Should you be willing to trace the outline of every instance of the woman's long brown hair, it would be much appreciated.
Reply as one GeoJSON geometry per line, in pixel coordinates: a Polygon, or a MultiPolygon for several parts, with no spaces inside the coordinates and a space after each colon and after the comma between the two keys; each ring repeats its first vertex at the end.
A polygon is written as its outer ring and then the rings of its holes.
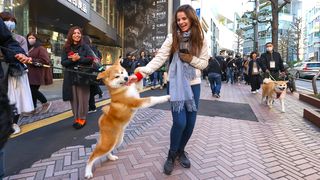
{"type": "MultiPolygon", "coordinates": [[[[81,34],[81,36],[83,36],[83,34],[82,29],[78,26],[74,26],[70,28],[67,35],[67,40],[64,46],[64,47],[66,50],[70,50],[70,47],[74,42],[72,38],[72,36],[75,30],[78,29],[79,29],[79,30],[81,34]]],[[[81,38],[81,39],[79,43],[80,44],[82,44],[82,37],[81,38]]]]}
{"type": "Polygon", "coordinates": [[[201,50],[203,45],[204,35],[199,21],[195,11],[190,5],[181,5],[177,10],[174,17],[174,20],[172,24],[172,31],[173,41],[171,51],[171,53],[177,52],[179,50],[179,46],[180,40],[178,31],[180,31],[180,29],[177,22],[177,14],[180,12],[184,12],[189,20],[191,24],[190,26],[191,34],[190,41],[191,39],[191,45],[192,49],[191,50],[191,54],[195,56],[199,56],[201,50]]]}

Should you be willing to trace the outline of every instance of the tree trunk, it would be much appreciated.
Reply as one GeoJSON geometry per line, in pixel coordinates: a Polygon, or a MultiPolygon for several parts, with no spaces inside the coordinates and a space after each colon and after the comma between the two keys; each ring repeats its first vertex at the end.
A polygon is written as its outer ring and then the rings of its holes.
{"type": "Polygon", "coordinates": [[[278,7],[278,0],[275,0],[273,5],[273,2],[272,5],[272,23],[271,21],[272,29],[272,43],[274,47],[274,50],[277,51],[278,51],[278,24],[279,20],[278,7]]]}

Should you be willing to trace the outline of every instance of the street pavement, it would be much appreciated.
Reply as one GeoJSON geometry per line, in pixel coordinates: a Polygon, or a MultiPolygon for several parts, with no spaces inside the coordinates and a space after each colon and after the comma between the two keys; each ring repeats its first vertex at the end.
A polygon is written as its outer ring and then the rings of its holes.
{"type": "MultiPolygon", "coordinates": [[[[297,94],[288,93],[286,99],[286,113],[280,113],[280,103],[276,101],[272,110],[265,105],[260,103],[261,94],[250,94],[250,87],[242,84],[223,84],[221,98],[217,99],[212,97],[209,87],[203,82],[198,117],[194,132],[186,148],[192,164],[190,169],[184,169],[176,162],[173,174],[169,176],[163,174],[163,164],[166,158],[169,146],[169,135],[172,122],[171,112],[168,110],[169,104],[139,110],[128,127],[126,131],[124,144],[115,150],[114,154],[120,157],[118,161],[109,161],[104,158],[95,165],[94,179],[223,179],[320,179],[320,129],[302,118],[303,108],[313,108],[298,100],[297,94]],[[222,104],[225,109],[229,110],[229,114],[221,110],[222,104]]],[[[10,139],[5,149],[8,175],[5,179],[84,179],[84,169],[86,161],[95,146],[96,140],[99,136],[97,125],[97,119],[101,113],[101,109],[97,112],[89,115],[87,126],[80,130],[74,130],[71,126],[73,117],[68,117],[64,120],[29,132],[17,137],[10,139]],[[19,163],[19,160],[29,161],[25,163],[19,163]]],[[[144,96],[165,94],[165,90],[152,90],[141,94],[144,96]]],[[[57,100],[53,106],[59,109],[61,101],[57,100]]],[[[69,109],[65,106],[64,111],[69,109]]],[[[42,122],[40,120],[33,123],[42,122]]]]}
{"type": "MultiPolygon", "coordinates": [[[[312,80],[307,79],[303,79],[299,78],[301,79],[296,79],[296,85],[297,89],[313,93],[312,80]]],[[[320,91],[320,80],[317,80],[317,89],[319,93],[320,91]]]]}

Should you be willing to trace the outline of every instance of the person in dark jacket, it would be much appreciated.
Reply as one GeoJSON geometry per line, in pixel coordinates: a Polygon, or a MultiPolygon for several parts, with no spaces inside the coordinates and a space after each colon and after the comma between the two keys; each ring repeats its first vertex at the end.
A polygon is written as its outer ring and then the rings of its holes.
{"type": "Polygon", "coordinates": [[[227,81],[226,81],[228,84],[229,80],[232,85],[234,82],[234,74],[236,66],[235,63],[235,59],[231,56],[233,55],[228,55],[230,56],[226,59],[227,67],[227,81]]]}
{"type": "Polygon", "coordinates": [[[276,80],[279,80],[280,71],[282,74],[285,70],[283,65],[283,61],[281,57],[280,53],[274,51],[273,49],[273,45],[271,42],[267,42],[265,46],[266,46],[266,52],[262,54],[261,53],[260,61],[260,65],[263,71],[264,72],[266,73],[265,77],[269,77],[267,76],[270,75],[276,80]]]}
{"type": "Polygon", "coordinates": [[[248,74],[250,79],[251,91],[253,93],[257,93],[260,88],[261,83],[262,79],[262,77],[260,75],[260,70],[261,68],[259,64],[258,53],[254,51],[250,53],[250,59],[251,59],[248,66],[248,74]]]}
{"type": "MultiPolygon", "coordinates": [[[[15,105],[13,110],[14,114],[13,124],[14,134],[18,134],[21,130],[18,124],[20,118],[20,114],[29,112],[34,110],[34,109],[28,76],[27,66],[23,64],[19,64],[20,68],[18,68],[14,65],[19,65],[15,63],[14,64],[3,61],[2,63],[4,71],[5,71],[3,80],[8,82],[3,86],[7,88],[7,94],[11,105],[15,105]],[[13,73],[18,72],[20,73],[13,73]]],[[[0,17],[4,22],[7,27],[11,32],[13,37],[25,51],[25,53],[28,53],[27,40],[22,36],[18,34],[14,33],[17,22],[16,18],[14,17],[12,13],[6,12],[1,12],[0,17]]]]}
{"type": "MultiPolygon", "coordinates": [[[[95,103],[95,96],[99,94],[99,97],[102,98],[102,95],[103,93],[99,85],[97,84],[91,84],[90,87],[89,108],[89,109],[88,113],[92,113],[97,111],[95,103]]],[[[92,41],[90,37],[88,35],[84,35],[86,36],[83,36],[83,42],[88,45],[89,45],[90,49],[91,49],[95,56],[95,60],[99,62],[100,64],[101,60],[101,56],[102,58],[100,51],[96,48],[97,47],[92,45],[92,41]]],[[[98,69],[95,71],[101,72],[98,69]]]]}
{"type": "Polygon", "coordinates": [[[89,105],[90,87],[91,82],[90,75],[78,73],[73,71],[77,70],[81,72],[88,73],[87,69],[92,69],[92,60],[94,56],[89,46],[82,43],[82,31],[80,27],[75,26],[70,28],[67,36],[67,40],[65,44],[64,49],[61,56],[61,64],[67,69],[64,71],[63,92],[63,101],[70,101],[75,120],[74,121],[73,126],[75,129],[79,129],[83,127],[86,123],[86,119],[89,105]],[[70,69],[72,71],[67,71],[70,69]]]}
{"type": "Polygon", "coordinates": [[[226,68],[226,63],[223,58],[222,56],[218,56],[215,58],[210,57],[208,67],[207,66],[208,78],[209,80],[212,93],[212,97],[213,96],[217,98],[220,98],[221,82],[222,71],[223,72],[224,72],[226,68]]]}
{"type": "Polygon", "coordinates": [[[129,75],[133,74],[132,70],[131,66],[132,68],[132,57],[130,52],[129,51],[126,55],[125,59],[124,57],[123,60],[121,62],[121,66],[126,69],[126,71],[128,72],[128,76],[129,75]]]}
{"type": "MultiPolygon", "coordinates": [[[[51,106],[51,102],[48,102],[46,97],[39,91],[40,86],[43,85],[49,85],[53,83],[52,71],[51,68],[40,67],[28,64],[28,75],[30,86],[32,97],[33,103],[35,110],[37,107],[37,100],[41,101],[42,106],[41,113],[45,113],[49,110],[51,106]]],[[[49,55],[46,49],[42,46],[41,45],[36,34],[32,32],[31,32],[26,36],[28,47],[29,55],[32,59],[33,62],[41,63],[46,65],[50,65],[50,60],[49,55]]]]}
{"type": "MultiPolygon", "coordinates": [[[[0,179],[4,178],[4,154],[3,149],[6,142],[9,137],[13,132],[12,126],[13,116],[12,109],[9,104],[9,100],[7,94],[5,85],[7,84],[3,82],[4,74],[2,67],[0,62],[0,179]]],[[[2,46],[1,51],[5,58],[6,62],[11,63],[31,63],[31,58],[25,56],[25,52],[20,46],[17,41],[15,41],[10,32],[7,28],[2,19],[0,17],[0,46],[2,46]],[[5,48],[11,49],[10,51],[6,49],[5,48]]]]}

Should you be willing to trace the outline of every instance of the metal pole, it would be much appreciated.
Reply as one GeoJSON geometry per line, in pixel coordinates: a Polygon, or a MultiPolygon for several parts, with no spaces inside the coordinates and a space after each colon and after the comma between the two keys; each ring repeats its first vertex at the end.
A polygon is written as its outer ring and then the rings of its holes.
{"type": "Polygon", "coordinates": [[[320,74],[320,69],[317,74],[313,77],[312,81],[312,85],[314,93],[314,95],[317,95],[318,94],[317,87],[317,83],[316,85],[317,79],[318,78],[320,74]]]}
{"type": "Polygon", "coordinates": [[[258,52],[258,21],[259,5],[259,1],[257,0],[255,0],[254,16],[253,24],[254,26],[254,51],[258,52]]]}

